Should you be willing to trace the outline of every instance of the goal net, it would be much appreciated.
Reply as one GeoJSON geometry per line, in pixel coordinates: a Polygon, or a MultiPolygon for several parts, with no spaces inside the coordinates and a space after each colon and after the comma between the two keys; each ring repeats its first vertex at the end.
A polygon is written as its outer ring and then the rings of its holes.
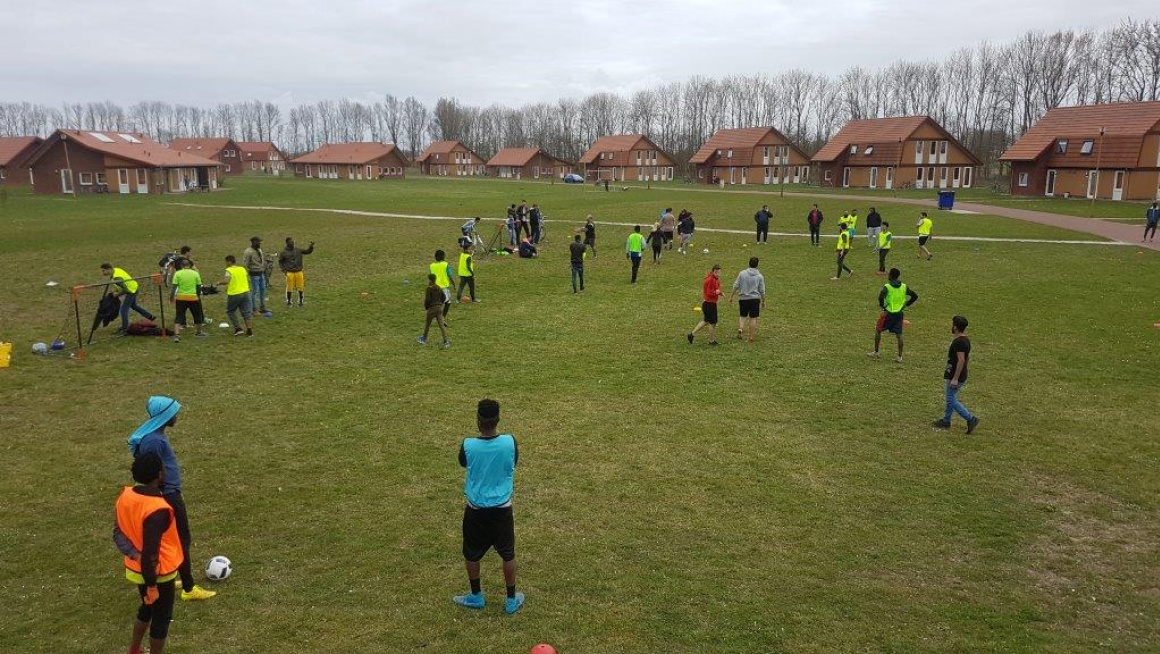
{"type": "Polygon", "coordinates": [[[53,350],[74,352],[77,359],[83,359],[88,347],[125,335],[156,336],[164,337],[172,326],[173,310],[167,301],[163,278],[160,273],[126,280],[137,283],[136,293],[132,295],[126,293],[121,283],[108,282],[73,286],[69,295],[67,314],[52,346],[53,350]]]}

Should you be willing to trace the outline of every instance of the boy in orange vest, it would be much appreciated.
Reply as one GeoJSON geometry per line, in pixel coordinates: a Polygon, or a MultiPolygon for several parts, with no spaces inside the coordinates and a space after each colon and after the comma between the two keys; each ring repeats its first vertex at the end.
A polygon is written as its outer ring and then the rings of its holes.
{"type": "Polygon", "coordinates": [[[165,645],[175,599],[175,581],[184,558],[173,509],[162,495],[160,486],[164,476],[164,468],[159,455],[148,453],[135,459],[131,467],[133,479],[140,485],[124,487],[116,502],[116,520],[113,532],[114,541],[124,556],[125,577],[137,586],[141,599],[132,633],[129,654],[141,654],[141,644],[147,629],[150,635],[150,654],[162,654],[165,645]]]}

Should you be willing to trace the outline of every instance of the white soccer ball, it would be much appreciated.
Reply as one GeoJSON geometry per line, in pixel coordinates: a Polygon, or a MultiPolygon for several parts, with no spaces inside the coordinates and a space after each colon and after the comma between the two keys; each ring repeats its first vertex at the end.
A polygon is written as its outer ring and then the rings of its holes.
{"type": "Polygon", "coordinates": [[[214,556],[207,564],[205,570],[206,577],[212,581],[222,581],[229,577],[232,573],[232,563],[226,556],[214,556]]]}
{"type": "Polygon", "coordinates": [[[706,248],[702,250],[702,254],[709,254],[709,249],[706,248]]]}
{"type": "Polygon", "coordinates": [[[225,322],[221,322],[218,327],[221,328],[225,329],[230,327],[229,323],[225,322]]]}

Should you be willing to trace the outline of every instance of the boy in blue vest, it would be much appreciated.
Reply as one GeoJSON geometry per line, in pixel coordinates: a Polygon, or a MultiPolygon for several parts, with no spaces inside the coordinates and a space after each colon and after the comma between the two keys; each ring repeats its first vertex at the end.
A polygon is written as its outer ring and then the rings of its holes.
{"type": "Polygon", "coordinates": [[[510,615],[520,610],[524,603],[524,594],[516,592],[515,538],[512,504],[515,468],[518,462],[518,446],[512,434],[499,434],[497,430],[500,414],[499,402],[484,398],[478,405],[476,418],[480,436],[463,439],[458,455],[459,463],[467,470],[464,488],[466,503],[462,525],[463,543],[462,549],[470,584],[470,593],[453,597],[455,603],[466,608],[481,609],[485,607],[485,597],[480,586],[480,560],[493,546],[502,559],[506,588],[505,612],[510,615]]]}

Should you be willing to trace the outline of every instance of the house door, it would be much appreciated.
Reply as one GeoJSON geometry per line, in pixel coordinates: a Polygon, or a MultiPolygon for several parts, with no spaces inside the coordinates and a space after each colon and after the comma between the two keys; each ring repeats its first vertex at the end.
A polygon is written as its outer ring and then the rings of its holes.
{"type": "Polygon", "coordinates": [[[130,193],[129,172],[127,169],[117,169],[118,187],[118,192],[121,194],[126,194],[130,193]]]}
{"type": "Polygon", "coordinates": [[[934,188],[935,184],[935,168],[928,166],[926,175],[927,177],[927,188],[934,188]]]}
{"type": "Polygon", "coordinates": [[[1098,170],[1089,171],[1086,197],[1089,199],[1093,199],[1097,197],[1098,193],[1098,187],[1099,175],[1098,170]]]}
{"type": "Polygon", "coordinates": [[[72,171],[69,169],[60,169],[61,192],[65,194],[70,194],[74,193],[72,171]]]}
{"type": "Polygon", "coordinates": [[[1112,200],[1117,201],[1122,200],[1124,183],[1126,173],[1122,170],[1117,170],[1114,174],[1114,178],[1112,196],[1112,200]]]}
{"type": "Polygon", "coordinates": [[[766,167],[764,170],[764,184],[768,185],[772,183],[772,171],[770,167],[766,167]]]}
{"type": "Polygon", "coordinates": [[[743,186],[747,184],[747,175],[748,167],[741,167],[741,177],[740,182],[743,186]]]}
{"type": "Polygon", "coordinates": [[[886,167],[885,189],[889,190],[893,188],[893,184],[894,168],[892,167],[886,167]]]}
{"type": "Polygon", "coordinates": [[[869,174],[869,188],[873,189],[877,189],[877,181],[878,171],[877,167],[871,167],[869,174]]]}
{"type": "Polygon", "coordinates": [[[219,170],[215,167],[208,169],[209,186],[211,190],[216,190],[218,185],[217,175],[219,170]]]}
{"type": "Polygon", "coordinates": [[[1057,178],[1057,170],[1048,170],[1045,189],[1045,195],[1049,197],[1054,196],[1057,178]]]}
{"type": "Polygon", "coordinates": [[[735,167],[730,167],[729,172],[729,183],[734,185],[735,181],[735,175],[736,171],[735,167]]]}
{"type": "Polygon", "coordinates": [[[961,167],[954,167],[952,171],[952,188],[959,188],[961,184],[961,177],[962,171],[961,167]]]}
{"type": "Polygon", "coordinates": [[[845,189],[845,187],[849,187],[850,171],[848,167],[843,168],[843,174],[842,185],[845,189]]]}
{"type": "Polygon", "coordinates": [[[146,169],[140,168],[136,170],[136,176],[137,194],[148,194],[148,173],[146,169]]]}

